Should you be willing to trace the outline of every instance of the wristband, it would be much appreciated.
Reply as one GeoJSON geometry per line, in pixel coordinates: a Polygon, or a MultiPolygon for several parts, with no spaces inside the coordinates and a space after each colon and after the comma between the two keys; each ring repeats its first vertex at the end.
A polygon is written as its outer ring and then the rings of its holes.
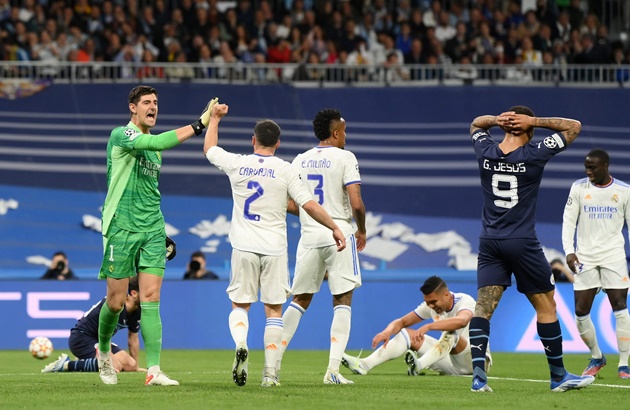
{"type": "Polygon", "coordinates": [[[194,131],[195,135],[200,135],[205,127],[201,121],[202,120],[198,120],[191,124],[191,125],[194,131]]]}

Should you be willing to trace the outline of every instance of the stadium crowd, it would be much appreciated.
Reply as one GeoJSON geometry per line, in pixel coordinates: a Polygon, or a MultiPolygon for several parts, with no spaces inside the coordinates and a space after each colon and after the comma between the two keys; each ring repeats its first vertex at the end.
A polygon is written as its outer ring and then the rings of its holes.
{"type": "MultiPolygon", "coordinates": [[[[406,69],[407,65],[492,64],[512,64],[538,68],[543,65],[565,66],[573,64],[620,65],[629,63],[630,51],[622,40],[611,41],[607,27],[601,20],[601,2],[590,0],[536,0],[536,10],[521,11],[521,0],[237,0],[231,3],[212,0],[26,0],[20,1],[0,0],[0,56],[2,60],[58,62],[133,62],[136,72],[128,74],[141,78],[179,77],[184,78],[217,76],[210,68],[203,70],[178,65],[168,68],[143,63],[162,62],[189,62],[214,64],[245,63],[289,63],[342,64],[364,68],[368,77],[372,67],[388,67],[389,81],[414,79],[415,71],[406,69]]],[[[305,77],[318,76],[304,67],[294,75],[305,77]]]]}

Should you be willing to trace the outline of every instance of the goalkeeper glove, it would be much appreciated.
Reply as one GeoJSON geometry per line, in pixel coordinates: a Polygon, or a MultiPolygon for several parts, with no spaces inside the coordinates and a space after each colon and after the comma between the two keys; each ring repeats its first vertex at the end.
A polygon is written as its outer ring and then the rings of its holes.
{"type": "Polygon", "coordinates": [[[169,261],[176,257],[176,243],[171,238],[167,236],[166,239],[166,257],[169,261]]]}
{"type": "Polygon", "coordinates": [[[212,111],[212,107],[218,102],[218,98],[216,97],[211,100],[208,103],[201,115],[199,119],[191,125],[196,135],[200,135],[204,129],[209,125],[210,118],[212,111]]]}

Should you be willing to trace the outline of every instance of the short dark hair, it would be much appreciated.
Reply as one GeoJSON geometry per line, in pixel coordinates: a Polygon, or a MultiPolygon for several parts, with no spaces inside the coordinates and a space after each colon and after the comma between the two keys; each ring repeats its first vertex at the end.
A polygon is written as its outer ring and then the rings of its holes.
{"type": "Polygon", "coordinates": [[[534,111],[529,108],[529,107],[521,105],[517,105],[512,107],[507,111],[512,111],[516,113],[517,114],[521,114],[526,115],[531,117],[535,117],[534,111]]]}
{"type": "Polygon", "coordinates": [[[428,295],[439,290],[443,288],[447,288],[446,284],[440,277],[436,276],[432,276],[427,279],[421,287],[420,290],[424,295],[428,295]]]}
{"type": "Polygon", "coordinates": [[[206,260],[205,254],[201,251],[196,251],[192,253],[191,258],[192,259],[196,257],[200,257],[204,260],[206,260]]]}
{"type": "Polygon", "coordinates": [[[130,292],[133,291],[139,292],[139,283],[137,275],[129,278],[128,291],[128,293],[132,293],[130,292]]]}
{"type": "Polygon", "coordinates": [[[257,122],[254,128],[254,135],[256,138],[258,143],[266,147],[272,147],[276,145],[280,138],[281,130],[279,125],[274,121],[269,119],[265,119],[257,122]]]}
{"type": "Polygon", "coordinates": [[[597,148],[592,150],[587,154],[587,157],[595,158],[599,159],[601,163],[605,164],[609,164],[610,162],[609,154],[604,150],[602,149],[597,148]]]}
{"type": "Polygon", "coordinates": [[[142,96],[147,95],[154,94],[158,96],[156,89],[152,87],[144,85],[140,85],[133,88],[130,92],[128,98],[128,104],[137,104],[142,96]]]}
{"type": "Polygon", "coordinates": [[[323,109],[318,112],[315,117],[313,121],[313,129],[316,137],[321,141],[325,140],[329,138],[333,127],[333,122],[337,121],[341,121],[342,117],[340,111],[335,109],[323,109]]]}
{"type": "Polygon", "coordinates": [[[66,254],[62,251],[58,251],[54,253],[52,257],[61,256],[66,259],[67,259],[67,258],[66,254]]]}

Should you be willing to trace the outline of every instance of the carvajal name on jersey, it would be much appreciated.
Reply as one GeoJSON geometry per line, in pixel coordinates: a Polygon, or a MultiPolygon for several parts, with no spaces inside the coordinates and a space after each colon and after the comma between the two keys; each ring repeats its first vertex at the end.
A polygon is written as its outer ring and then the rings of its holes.
{"type": "Polygon", "coordinates": [[[244,167],[239,168],[239,175],[244,176],[256,176],[272,178],[276,178],[274,169],[266,168],[262,167],[260,168],[244,167]]]}
{"type": "Polygon", "coordinates": [[[588,219],[612,219],[614,214],[618,212],[617,208],[613,206],[607,206],[591,205],[593,206],[583,205],[583,212],[588,215],[588,219]]]}
{"type": "Polygon", "coordinates": [[[331,168],[332,166],[332,161],[329,160],[325,158],[321,159],[314,160],[314,159],[307,160],[303,160],[301,163],[301,167],[304,168],[331,168]]]}
{"type": "Polygon", "coordinates": [[[510,163],[498,162],[492,165],[488,159],[484,159],[483,166],[484,169],[494,171],[500,172],[515,173],[526,173],[526,167],[524,163],[510,163]]]}

